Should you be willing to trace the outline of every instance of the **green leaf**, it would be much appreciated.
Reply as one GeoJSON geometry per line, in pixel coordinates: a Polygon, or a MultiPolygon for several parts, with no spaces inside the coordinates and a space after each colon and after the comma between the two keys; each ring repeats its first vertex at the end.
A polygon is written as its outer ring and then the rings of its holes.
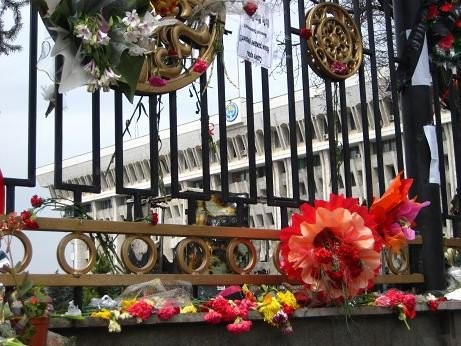
{"type": "Polygon", "coordinates": [[[132,103],[134,94],[144,60],[144,56],[130,56],[127,51],[124,51],[120,58],[120,62],[116,68],[116,73],[120,74],[122,77],[120,81],[119,86],[122,91],[132,103]]]}

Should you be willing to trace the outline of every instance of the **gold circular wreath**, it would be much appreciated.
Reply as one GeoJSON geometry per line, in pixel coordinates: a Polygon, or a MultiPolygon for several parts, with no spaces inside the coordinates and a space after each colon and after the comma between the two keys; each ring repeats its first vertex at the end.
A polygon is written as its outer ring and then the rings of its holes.
{"type": "Polygon", "coordinates": [[[137,235],[133,235],[125,238],[121,250],[121,257],[122,261],[125,266],[130,272],[138,274],[142,274],[149,273],[155,266],[158,256],[157,249],[153,240],[149,236],[137,235]],[[142,267],[138,267],[134,264],[132,262],[129,256],[129,251],[132,243],[136,238],[143,241],[147,244],[149,257],[147,263],[142,267]]]}
{"type": "Polygon", "coordinates": [[[139,78],[136,89],[137,95],[162,94],[180,89],[196,80],[205,71],[199,72],[194,71],[193,64],[198,59],[205,61],[208,65],[212,63],[222,40],[226,15],[225,9],[223,5],[212,14],[206,9],[204,0],[179,0],[174,8],[166,14],[153,5],[153,14],[158,15],[165,19],[175,19],[179,22],[174,25],[160,27],[153,35],[153,40],[157,42],[156,47],[150,55],[146,56],[139,78]],[[153,73],[168,82],[163,86],[153,86],[149,83],[149,79],[153,73]]]}
{"type": "Polygon", "coordinates": [[[18,273],[22,272],[26,269],[30,262],[32,258],[32,246],[30,241],[26,234],[20,231],[3,230],[0,234],[2,238],[8,236],[14,237],[18,239],[21,243],[23,247],[24,250],[24,254],[23,258],[20,263],[16,269],[18,273]]]}
{"type": "Polygon", "coordinates": [[[77,233],[71,233],[62,238],[58,245],[57,250],[57,258],[58,262],[61,267],[66,273],[76,275],[85,274],[89,272],[93,267],[95,263],[96,259],[96,249],[93,240],[88,236],[83,234],[77,233]],[[65,252],[67,244],[73,240],[81,240],[87,245],[89,253],[89,257],[87,265],[80,269],[74,268],[68,264],[65,256],[65,252]]]}
{"type": "Polygon", "coordinates": [[[353,75],[360,68],[363,58],[363,46],[360,32],[354,21],[345,9],[338,5],[330,2],[326,2],[315,6],[306,13],[306,28],[311,30],[312,36],[307,40],[308,52],[308,62],[313,71],[318,75],[322,77],[326,77],[336,80],[343,80],[353,75]]]}
{"type": "Polygon", "coordinates": [[[188,274],[200,274],[206,271],[209,266],[211,258],[211,253],[208,245],[203,239],[196,237],[191,237],[182,240],[178,245],[177,250],[177,254],[178,264],[180,268],[184,272],[188,274]],[[195,255],[192,253],[186,254],[188,245],[193,243],[200,247],[202,252],[203,259],[198,267],[194,268],[192,267],[194,263],[189,266],[189,257],[193,257],[195,255]]]}
{"type": "Polygon", "coordinates": [[[257,259],[255,246],[253,244],[249,239],[237,238],[232,239],[227,248],[226,251],[227,264],[231,269],[234,272],[238,274],[247,274],[251,272],[255,266],[257,259]],[[243,268],[239,266],[235,258],[234,253],[235,249],[241,244],[246,246],[248,250],[250,257],[247,264],[243,268]]]}

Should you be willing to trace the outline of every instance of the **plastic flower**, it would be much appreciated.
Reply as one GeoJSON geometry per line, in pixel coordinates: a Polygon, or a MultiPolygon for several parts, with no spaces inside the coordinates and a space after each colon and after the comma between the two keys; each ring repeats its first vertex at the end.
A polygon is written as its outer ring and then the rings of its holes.
{"type": "Polygon", "coordinates": [[[43,203],[43,199],[37,195],[33,195],[31,199],[31,203],[32,207],[37,208],[41,207],[43,203]]]}
{"type": "Polygon", "coordinates": [[[208,63],[204,60],[200,58],[197,58],[194,65],[193,66],[193,71],[198,73],[202,73],[206,71],[208,67],[208,63]]]}
{"type": "Polygon", "coordinates": [[[373,214],[378,225],[377,230],[384,244],[393,251],[398,252],[400,248],[406,245],[406,240],[414,239],[414,221],[421,209],[429,204],[429,202],[418,203],[413,199],[408,199],[408,193],[413,181],[412,179],[401,179],[401,172],[391,183],[386,191],[381,198],[375,200],[370,208],[370,212],[373,214]]]}
{"type": "Polygon", "coordinates": [[[251,331],[252,321],[242,320],[239,317],[235,322],[226,326],[226,329],[230,332],[234,334],[240,334],[251,331]]]}
{"type": "Polygon", "coordinates": [[[380,266],[380,253],[375,247],[375,237],[373,216],[369,214],[366,208],[359,206],[356,199],[346,198],[332,194],[329,201],[315,201],[314,208],[306,204],[301,206],[302,215],[295,214],[292,218],[292,226],[282,229],[280,236],[282,243],[282,268],[293,277],[302,281],[309,286],[312,291],[325,294],[327,300],[354,297],[369,286],[378,273],[380,266]]]}

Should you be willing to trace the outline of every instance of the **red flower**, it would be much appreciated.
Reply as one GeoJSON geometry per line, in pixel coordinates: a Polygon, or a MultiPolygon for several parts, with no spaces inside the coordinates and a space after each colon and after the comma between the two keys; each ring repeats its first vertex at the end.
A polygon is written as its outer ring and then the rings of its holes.
{"type": "Polygon", "coordinates": [[[309,29],[304,27],[300,29],[299,36],[307,40],[308,39],[312,37],[312,31],[309,29]]]}
{"type": "Polygon", "coordinates": [[[252,325],[252,321],[248,321],[243,320],[236,322],[235,322],[231,324],[228,324],[226,328],[228,331],[234,334],[241,334],[250,331],[252,325]]]}
{"type": "Polygon", "coordinates": [[[292,316],[296,309],[292,306],[291,305],[283,304],[282,307],[283,312],[285,312],[288,316],[292,316]]]}
{"type": "Polygon", "coordinates": [[[336,74],[341,75],[345,75],[348,73],[348,69],[347,64],[343,63],[339,61],[334,61],[330,66],[331,71],[336,74]]]}
{"type": "Polygon", "coordinates": [[[153,313],[151,304],[144,300],[140,300],[133,305],[129,308],[126,310],[133,316],[139,318],[144,321],[148,319],[152,314],[153,313]]]}
{"type": "Polygon", "coordinates": [[[178,54],[176,50],[172,48],[170,49],[169,49],[167,54],[168,54],[169,57],[178,57],[178,54]]]}
{"type": "Polygon", "coordinates": [[[210,309],[207,314],[204,315],[204,321],[210,324],[216,324],[220,323],[222,319],[222,315],[219,313],[211,309],[210,309]]]}
{"type": "Polygon", "coordinates": [[[168,320],[172,318],[174,316],[180,313],[180,308],[178,307],[174,307],[170,305],[168,305],[158,310],[157,314],[160,320],[168,320]]]}
{"type": "Polygon", "coordinates": [[[437,311],[440,304],[442,302],[448,300],[444,297],[440,297],[442,298],[428,300],[427,303],[427,304],[431,311],[435,312],[436,311],[437,311]]]}
{"type": "Polygon", "coordinates": [[[43,199],[37,195],[33,195],[31,199],[31,203],[32,207],[37,208],[41,207],[43,203],[43,199]]]}
{"type": "Polygon", "coordinates": [[[258,6],[256,2],[251,0],[249,0],[245,2],[243,6],[244,11],[251,17],[257,10],[258,8],[258,6]]]}
{"type": "Polygon", "coordinates": [[[448,2],[445,2],[441,7],[440,5],[440,10],[445,13],[451,12],[453,8],[453,4],[448,2]]]}
{"type": "Polygon", "coordinates": [[[319,247],[321,248],[316,248],[314,251],[314,255],[316,260],[321,263],[326,264],[330,263],[333,257],[332,253],[323,247],[319,247]]]}
{"type": "Polygon", "coordinates": [[[153,86],[154,87],[162,87],[166,85],[168,81],[156,75],[152,75],[149,79],[148,81],[149,85],[153,86]]]}
{"type": "Polygon", "coordinates": [[[151,220],[150,224],[151,222],[151,225],[157,225],[159,220],[158,213],[156,212],[152,212],[151,220]]]}
{"type": "Polygon", "coordinates": [[[34,215],[31,211],[27,210],[23,210],[20,215],[24,224],[24,228],[27,229],[32,230],[37,229],[40,227],[39,226],[35,219],[34,215]]]}
{"type": "Polygon", "coordinates": [[[429,6],[427,12],[427,20],[430,21],[437,17],[439,13],[438,7],[434,4],[433,4],[429,6]]]}
{"type": "Polygon", "coordinates": [[[204,60],[200,58],[197,58],[194,65],[193,66],[193,71],[198,73],[202,73],[206,71],[208,67],[208,63],[204,60]]]}
{"type": "Polygon", "coordinates": [[[450,50],[452,47],[455,40],[453,34],[452,35],[451,33],[446,36],[442,37],[437,44],[441,49],[446,50],[450,50]]]}
{"type": "Polygon", "coordinates": [[[29,298],[29,302],[34,305],[38,303],[38,301],[37,297],[33,296],[29,298]]]}
{"type": "Polygon", "coordinates": [[[461,29],[461,19],[458,19],[455,24],[456,27],[460,29],[461,29]]]}

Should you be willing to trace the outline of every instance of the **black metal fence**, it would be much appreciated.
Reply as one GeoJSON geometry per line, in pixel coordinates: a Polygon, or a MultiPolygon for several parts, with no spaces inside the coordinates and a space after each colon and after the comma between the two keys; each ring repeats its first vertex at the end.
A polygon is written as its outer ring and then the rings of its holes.
{"type": "MultiPolygon", "coordinates": [[[[122,93],[114,90],[115,124],[115,170],[116,194],[133,196],[134,218],[142,217],[142,199],[149,197],[161,197],[162,193],[159,170],[158,117],[169,117],[171,172],[171,197],[189,200],[188,221],[193,224],[195,217],[195,201],[208,199],[212,193],[218,192],[225,201],[236,203],[243,224],[245,206],[263,201],[268,205],[280,208],[281,226],[286,226],[289,221],[289,209],[298,207],[303,200],[298,187],[300,183],[300,170],[307,175],[307,202],[312,202],[316,197],[314,175],[314,154],[313,150],[314,132],[311,108],[311,89],[314,77],[311,70],[307,67],[306,42],[299,39],[299,29],[304,21],[306,10],[313,2],[283,0],[284,18],[283,60],[288,106],[289,151],[291,168],[292,196],[277,196],[274,189],[274,179],[271,128],[271,94],[272,82],[269,70],[244,62],[244,79],[246,103],[247,150],[249,190],[244,195],[230,192],[228,151],[226,146],[228,135],[226,124],[226,90],[229,86],[226,81],[223,53],[219,53],[216,60],[217,100],[209,98],[207,74],[202,75],[197,84],[196,94],[199,102],[201,129],[201,156],[202,166],[201,191],[185,191],[180,189],[178,159],[178,119],[182,118],[178,111],[178,91],[168,94],[168,109],[163,110],[160,96],[148,96],[150,185],[146,190],[124,186],[124,138],[125,129],[122,93]],[[256,189],[257,173],[256,151],[254,95],[256,91],[261,94],[264,147],[264,163],[266,195],[261,197],[256,189]],[[219,151],[220,167],[220,191],[212,191],[210,181],[210,155],[212,150],[209,138],[209,104],[218,102],[219,123],[217,147],[219,151]],[[302,118],[295,108],[295,81],[299,76],[302,86],[302,118]],[[298,119],[304,120],[305,154],[299,154],[298,119]]],[[[383,145],[384,141],[381,131],[383,120],[380,104],[380,86],[383,82],[378,73],[386,72],[386,96],[390,101],[390,111],[393,117],[396,159],[394,167],[396,171],[404,170],[404,156],[402,145],[401,110],[396,78],[396,56],[395,43],[397,39],[394,28],[393,9],[390,0],[352,0],[343,4],[353,16],[362,31],[365,56],[364,62],[357,75],[363,147],[362,168],[365,192],[365,199],[368,204],[373,200],[373,189],[376,185],[379,194],[384,193],[386,186],[383,145]],[[377,179],[373,180],[372,171],[376,160],[377,179]],[[374,35],[379,31],[385,34],[377,42],[374,35]],[[383,69],[382,59],[387,67],[383,69]],[[368,101],[371,95],[371,108],[368,101]]],[[[329,168],[331,177],[344,176],[344,182],[331,178],[331,192],[343,191],[347,196],[352,196],[351,155],[348,103],[345,83],[324,79],[321,84],[325,94],[325,114],[327,127],[329,168]]],[[[84,185],[64,182],[62,173],[63,151],[63,95],[58,94],[56,86],[54,185],[56,189],[72,191],[74,202],[82,202],[82,192],[99,193],[101,189],[101,175],[105,174],[100,162],[100,143],[101,121],[100,96],[97,92],[92,95],[92,185],[84,185]]],[[[28,179],[6,177],[7,195],[7,211],[15,210],[15,192],[17,187],[32,187],[36,185],[37,119],[42,115],[37,113],[37,43],[38,17],[37,10],[31,5],[29,30],[30,34],[28,120],[28,179]]],[[[440,157],[441,191],[441,211],[445,220],[456,220],[457,216],[450,213],[446,184],[441,125],[441,112],[436,82],[434,96],[435,116],[440,157]]],[[[460,112],[453,111],[451,121],[454,136],[455,166],[457,174],[457,187],[461,186],[461,152],[459,122],[460,112]]],[[[439,200],[437,188],[429,197],[439,200]]],[[[422,221],[434,226],[429,216],[422,221]]],[[[442,225],[435,226],[440,238],[442,225]]],[[[58,58],[56,63],[58,75],[61,64],[58,58]]],[[[404,136],[417,136],[410,132],[404,136]]],[[[456,226],[453,235],[458,236],[456,226]]],[[[417,160],[425,158],[418,155],[417,160]]]]}

